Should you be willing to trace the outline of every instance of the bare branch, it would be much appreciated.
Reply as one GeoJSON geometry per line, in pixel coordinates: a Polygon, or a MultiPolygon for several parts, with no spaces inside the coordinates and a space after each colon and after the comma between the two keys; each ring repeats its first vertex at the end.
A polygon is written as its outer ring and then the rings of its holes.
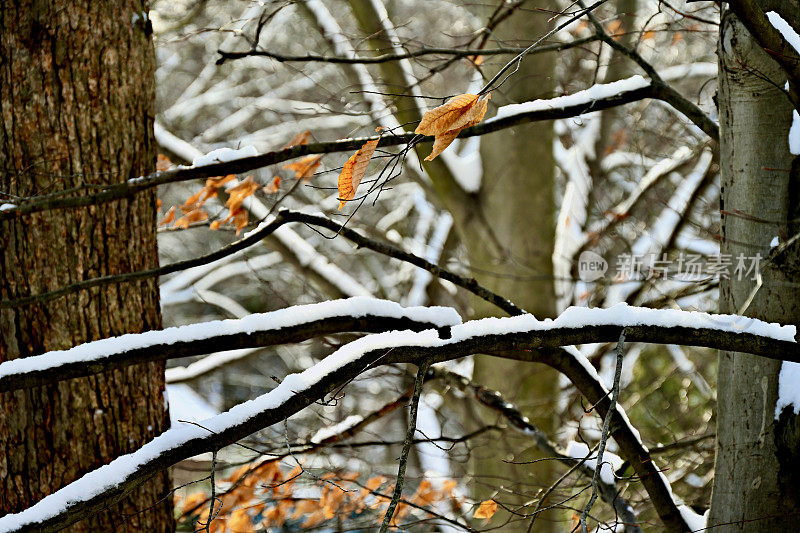
{"type": "MultiPolygon", "coordinates": [[[[241,52],[234,52],[218,50],[220,57],[215,63],[219,65],[231,60],[241,59],[247,57],[264,57],[273,59],[279,62],[318,62],[338,64],[376,64],[404,60],[432,55],[454,57],[458,58],[482,55],[487,56],[517,54],[526,49],[521,47],[500,47],[487,49],[483,48],[468,49],[424,47],[418,50],[402,53],[387,53],[369,57],[349,57],[311,54],[299,55],[289,55],[256,48],[241,52]]],[[[599,40],[595,34],[587,37],[576,39],[570,42],[543,45],[530,51],[531,54],[565,50],[599,40]]]]}

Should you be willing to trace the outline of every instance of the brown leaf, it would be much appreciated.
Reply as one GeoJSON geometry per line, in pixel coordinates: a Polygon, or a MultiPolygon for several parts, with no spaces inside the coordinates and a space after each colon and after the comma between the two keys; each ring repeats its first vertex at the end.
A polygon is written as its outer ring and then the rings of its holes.
{"type": "Polygon", "coordinates": [[[487,97],[479,101],[477,105],[474,105],[455,122],[453,129],[436,134],[433,148],[431,153],[424,160],[431,161],[443,152],[455,139],[460,133],[464,129],[475,125],[482,121],[486,112],[490,95],[487,95],[487,97]]]}
{"type": "Polygon", "coordinates": [[[478,100],[478,95],[468,93],[453,97],[444,104],[426,112],[422,118],[414,133],[418,134],[435,136],[460,126],[456,125],[475,104],[478,100]]]}
{"type": "Polygon", "coordinates": [[[273,194],[279,191],[281,181],[281,177],[276,175],[273,179],[272,182],[263,188],[264,192],[268,194],[273,194]]]}
{"type": "Polygon", "coordinates": [[[309,179],[313,176],[314,172],[321,164],[321,154],[313,154],[304,157],[296,161],[283,166],[284,169],[295,171],[295,179],[309,179]]]}
{"type": "Polygon", "coordinates": [[[175,219],[175,215],[176,207],[172,206],[163,218],[159,221],[158,226],[160,226],[168,224],[174,220],[175,219]]]}
{"type": "Polygon", "coordinates": [[[296,135],[296,136],[280,149],[285,149],[300,145],[305,145],[309,142],[311,135],[311,131],[306,131],[296,135]]]}
{"type": "Polygon", "coordinates": [[[228,190],[229,197],[226,203],[226,205],[231,213],[235,213],[241,206],[243,201],[250,196],[259,188],[259,184],[254,181],[252,175],[250,175],[238,185],[228,190]]]}
{"type": "Polygon", "coordinates": [[[339,209],[343,207],[346,202],[353,199],[359,184],[365,173],[369,162],[378,144],[379,140],[367,141],[361,148],[346,161],[340,174],[338,180],[338,188],[340,204],[339,209]]]}
{"type": "Polygon", "coordinates": [[[164,171],[168,169],[172,166],[172,161],[165,155],[160,153],[157,155],[156,170],[159,171],[164,171]]]}
{"type": "Polygon", "coordinates": [[[197,209],[187,213],[183,216],[176,220],[172,227],[175,229],[181,228],[186,229],[188,228],[190,224],[203,221],[208,218],[208,214],[202,209],[197,209]]]}
{"type": "Polygon", "coordinates": [[[480,519],[480,518],[489,519],[494,515],[496,511],[498,506],[497,502],[490,500],[486,500],[481,503],[474,513],[473,518],[480,519]]]}

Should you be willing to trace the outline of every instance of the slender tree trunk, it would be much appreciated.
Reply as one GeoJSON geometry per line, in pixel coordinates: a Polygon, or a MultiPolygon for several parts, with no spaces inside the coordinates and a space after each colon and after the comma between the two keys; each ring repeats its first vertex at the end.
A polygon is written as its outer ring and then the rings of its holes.
{"type": "MultiPolygon", "coordinates": [[[[154,169],[155,144],[153,138],[154,54],[147,17],[149,6],[140,0],[109,1],[21,0],[2,3],[0,10],[0,90],[2,106],[0,141],[0,190],[7,198],[54,193],[77,186],[110,184],[147,174],[154,169]]],[[[0,396],[0,515],[20,511],[87,472],[138,448],[169,427],[162,363],[153,363],[0,396]]],[[[0,224],[0,298],[16,298],[49,291],[84,279],[156,267],[155,194],[149,191],[134,198],[83,209],[43,213],[0,224]]],[[[0,361],[22,358],[110,336],[155,329],[161,327],[157,283],[152,280],[80,292],[47,304],[0,311],[0,361]]],[[[131,493],[123,502],[74,526],[74,530],[158,532],[175,529],[166,471],[131,493]]]]}
{"type": "MultiPolygon", "coordinates": [[[[722,189],[722,254],[732,254],[734,263],[738,254],[767,256],[773,236],[781,235],[784,239],[798,230],[787,222],[797,217],[797,171],[786,143],[793,109],[781,90],[787,77],[752,38],[740,22],[729,12],[723,15],[719,48],[720,68],[719,72],[720,150],[722,189]]],[[[800,505],[800,486],[798,417],[788,409],[775,421],[780,362],[738,353],[722,352],[719,359],[717,450],[714,485],[709,525],[715,532],[738,531],[757,532],[796,531],[800,505]]],[[[797,324],[800,317],[800,292],[798,288],[797,251],[795,246],[777,263],[762,269],[764,283],[744,314],[772,322],[797,324]]],[[[720,281],[720,310],[724,313],[737,313],[748,299],[755,281],[734,277],[720,281]]]]}
{"type": "MultiPolygon", "coordinates": [[[[478,197],[481,208],[502,248],[500,254],[483,239],[474,234],[465,240],[474,276],[493,291],[506,296],[538,318],[554,317],[556,310],[552,257],[555,221],[553,139],[552,123],[548,122],[516,127],[481,138],[482,184],[478,197]]],[[[527,439],[507,434],[504,443],[489,450],[475,450],[476,496],[482,499],[496,495],[499,500],[513,505],[534,501],[540,489],[551,485],[555,471],[552,460],[528,465],[516,465],[505,462],[512,453],[517,461],[541,457],[527,439]]],[[[475,360],[474,379],[483,385],[502,391],[506,397],[524,407],[525,415],[551,436],[556,425],[554,417],[558,391],[558,373],[542,365],[525,365],[488,356],[478,356],[475,360]]],[[[555,54],[537,54],[525,58],[516,73],[492,95],[492,103],[499,105],[552,97],[555,54]]],[[[493,38],[507,45],[521,45],[536,39],[548,30],[547,17],[533,10],[544,5],[527,2],[493,31],[493,38]]],[[[538,517],[536,531],[563,531],[566,526],[556,515],[538,517]]],[[[475,302],[477,316],[496,315],[497,311],[482,302],[475,302]]],[[[504,527],[503,531],[527,531],[527,521],[516,521],[504,527]]],[[[495,59],[486,69],[490,77],[504,60],[495,59]]]]}

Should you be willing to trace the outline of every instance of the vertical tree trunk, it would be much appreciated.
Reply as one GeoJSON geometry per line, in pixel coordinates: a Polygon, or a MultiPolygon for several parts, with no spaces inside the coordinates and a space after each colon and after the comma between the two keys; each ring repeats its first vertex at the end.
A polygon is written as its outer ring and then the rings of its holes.
{"type": "MultiPolygon", "coordinates": [[[[734,263],[738,254],[767,256],[774,235],[790,236],[795,229],[787,222],[796,217],[797,198],[791,183],[797,179],[787,141],[793,108],[781,89],[787,77],[755,42],[741,23],[729,12],[722,19],[719,48],[720,68],[719,72],[720,150],[722,189],[722,254],[732,254],[734,263]]],[[[796,416],[786,409],[778,422],[774,418],[781,362],[739,353],[721,352],[719,360],[717,452],[711,512],[708,526],[719,532],[731,531],[766,532],[796,530],[800,504],[800,471],[797,460],[800,441],[796,416]]],[[[797,324],[800,316],[800,295],[796,270],[773,266],[763,269],[763,284],[745,314],[768,321],[797,324]]],[[[720,280],[720,312],[737,313],[747,300],[755,283],[748,279],[739,279],[720,280]]],[[[789,252],[796,266],[797,248],[789,252]]]]}
{"type": "MultiPolygon", "coordinates": [[[[554,317],[556,309],[552,256],[555,224],[553,137],[552,122],[519,126],[481,138],[482,186],[477,198],[503,250],[498,254],[485,240],[474,235],[465,241],[474,275],[482,284],[507,297],[539,318],[554,317]]],[[[525,414],[548,434],[552,434],[556,424],[553,414],[558,392],[557,372],[542,365],[521,365],[517,362],[479,355],[475,360],[474,378],[478,383],[502,391],[506,396],[524,407],[525,414]]],[[[512,452],[517,460],[529,460],[540,456],[537,451],[523,456],[522,451],[533,447],[528,440],[505,434],[507,442],[489,451],[476,450],[475,474],[481,482],[476,485],[478,498],[493,497],[496,486],[505,486],[496,496],[503,502],[520,504],[534,500],[540,489],[551,485],[555,471],[552,461],[543,461],[530,465],[515,465],[504,462],[512,452]]],[[[492,97],[492,103],[499,105],[551,97],[553,88],[552,78],[556,56],[552,54],[538,54],[525,57],[517,71],[492,97]]],[[[493,39],[508,46],[521,45],[536,39],[548,30],[547,16],[538,14],[528,2],[493,31],[493,39]]],[[[543,516],[537,521],[536,531],[563,531],[566,526],[555,516],[543,516]]],[[[496,315],[497,311],[483,302],[475,302],[478,316],[496,315]]],[[[503,531],[527,531],[527,522],[518,520],[504,527],[503,531]]],[[[488,67],[487,75],[492,75],[507,57],[488,67]]]]}
{"type": "MultiPolygon", "coordinates": [[[[22,0],[4,2],[0,8],[0,89],[2,108],[0,143],[0,190],[7,198],[54,193],[78,186],[111,184],[143,175],[154,169],[153,109],[154,95],[154,55],[146,1],[22,0]]],[[[169,426],[164,391],[163,363],[154,363],[0,396],[0,515],[22,510],[81,475],[139,447],[169,426]]],[[[143,193],[135,198],[83,209],[43,213],[0,224],[0,298],[16,298],[44,292],[85,279],[157,266],[154,193],[143,193]]],[[[81,292],[52,302],[0,311],[0,361],[26,357],[110,336],[159,328],[161,324],[156,279],[81,292]]],[[[174,530],[168,475],[164,472],[131,493],[123,502],[74,526],[74,530],[158,532],[174,530]]]]}

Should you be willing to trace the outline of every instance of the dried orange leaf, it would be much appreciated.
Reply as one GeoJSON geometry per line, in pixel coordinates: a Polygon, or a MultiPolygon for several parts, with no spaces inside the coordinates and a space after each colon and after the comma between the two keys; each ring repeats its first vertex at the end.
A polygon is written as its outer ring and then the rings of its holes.
{"type": "Polygon", "coordinates": [[[172,206],[164,217],[159,221],[158,226],[160,226],[168,224],[174,220],[175,219],[175,215],[176,207],[172,206]]]}
{"type": "Polygon", "coordinates": [[[480,519],[480,518],[489,519],[494,515],[496,511],[498,506],[497,502],[490,500],[486,500],[481,503],[474,513],[473,518],[480,519]]]}
{"type": "Polygon", "coordinates": [[[202,209],[197,209],[187,213],[183,216],[176,220],[173,225],[173,229],[184,228],[182,229],[187,229],[190,224],[203,221],[208,218],[208,214],[202,209]]]}
{"type": "Polygon", "coordinates": [[[276,175],[273,179],[272,182],[263,188],[264,192],[268,194],[273,194],[279,191],[281,181],[281,177],[276,175]]]}
{"type": "Polygon", "coordinates": [[[313,154],[304,157],[294,162],[284,165],[284,169],[295,171],[295,179],[309,179],[313,176],[314,172],[320,165],[322,154],[313,154]]]}
{"type": "Polygon", "coordinates": [[[311,131],[306,131],[296,135],[295,137],[282,147],[282,149],[286,149],[295,146],[308,144],[311,136],[311,131]]]}
{"type": "Polygon", "coordinates": [[[252,176],[248,176],[241,183],[227,191],[229,195],[226,205],[231,213],[237,212],[246,198],[250,196],[259,188],[259,184],[254,181],[252,176]]]}
{"type": "Polygon", "coordinates": [[[425,161],[431,161],[443,152],[455,139],[461,131],[461,129],[457,129],[448,131],[436,136],[432,151],[425,159],[425,161]]]}
{"type": "Polygon", "coordinates": [[[353,199],[359,184],[365,173],[369,162],[378,144],[379,140],[367,141],[361,148],[346,161],[340,174],[338,180],[338,188],[340,204],[339,209],[343,207],[346,202],[353,199]]]}
{"type": "Polygon", "coordinates": [[[248,215],[247,211],[243,209],[239,209],[233,216],[233,222],[236,229],[236,235],[238,236],[243,229],[247,226],[248,222],[248,215]]]}
{"type": "Polygon", "coordinates": [[[485,98],[479,100],[477,104],[472,106],[455,121],[452,129],[436,134],[433,148],[431,154],[424,159],[427,161],[431,161],[444,151],[455,139],[463,129],[476,125],[484,118],[487,108],[490,95],[485,98]]]}
{"type": "Polygon", "coordinates": [[[231,512],[227,525],[230,530],[240,533],[254,533],[255,529],[253,525],[252,520],[245,509],[238,509],[231,512]]]}
{"type": "Polygon", "coordinates": [[[220,188],[225,184],[235,179],[235,175],[229,174],[230,175],[207,178],[206,183],[206,187],[220,188]]]}
{"type": "Polygon", "coordinates": [[[165,155],[160,153],[157,155],[156,170],[159,171],[164,171],[168,169],[172,166],[172,161],[165,155]]]}
{"type": "Polygon", "coordinates": [[[453,97],[444,104],[426,112],[415,130],[415,134],[432,135],[437,135],[455,128],[464,115],[473,107],[478,100],[479,96],[474,94],[467,93],[453,97]]]}
{"type": "Polygon", "coordinates": [[[199,492],[191,495],[186,498],[183,503],[182,509],[182,513],[187,513],[198,505],[206,500],[206,496],[204,492],[199,492]]]}

